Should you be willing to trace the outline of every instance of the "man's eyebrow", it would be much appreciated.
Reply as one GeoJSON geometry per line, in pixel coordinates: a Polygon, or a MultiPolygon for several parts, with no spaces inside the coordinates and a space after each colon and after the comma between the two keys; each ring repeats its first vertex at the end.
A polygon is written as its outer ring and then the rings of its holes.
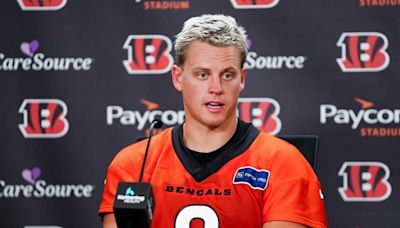
{"type": "Polygon", "coordinates": [[[238,69],[234,66],[230,66],[226,68],[222,71],[224,72],[229,70],[233,70],[237,71],[238,69]]]}
{"type": "MultiPolygon", "coordinates": [[[[238,70],[237,67],[234,66],[230,66],[225,68],[220,72],[230,71],[228,70],[233,70],[237,71],[238,70]]],[[[210,69],[205,67],[195,66],[197,67],[193,67],[192,70],[197,70],[210,71],[210,69]]]]}
{"type": "Polygon", "coordinates": [[[196,66],[191,69],[193,70],[197,70],[208,71],[211,69],[204,67],[196,66]]]}

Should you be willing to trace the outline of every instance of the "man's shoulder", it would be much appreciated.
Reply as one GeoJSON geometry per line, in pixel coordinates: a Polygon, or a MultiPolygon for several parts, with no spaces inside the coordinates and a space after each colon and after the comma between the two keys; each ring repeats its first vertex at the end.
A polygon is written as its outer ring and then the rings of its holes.
{"type": "Polygon", "coordinates": [[[265,132],[260,132],[260,133],[256,141],[257,145],[258,146],[262,148],[268,148],[276,150],[296,150],[296,149],[293,145],[282,139],[278,137],[265,132]]]}
{"type": "Polygon", "coordinates": [[[269,135],[268,133],[261,133],[257,139],[253,148],[253,152],[259,160],[272,165],[273,163],[275,168],[284,169],[287,167],[291,167],[291,169],[303,172],[304,173],[310,173],[311,167],[306,159],[296,147],[288,142],[276,136],[269,135]]]}
{"type": "Polygon", "coordinates": [[[302,159],[302,155],[295,146],[280,138],[269,134],[261,131],[259,135],[251,146],[251,152],[252,156],[255,156],[261,160],[272,161],[293,161],[297,160],[302,159]]]}

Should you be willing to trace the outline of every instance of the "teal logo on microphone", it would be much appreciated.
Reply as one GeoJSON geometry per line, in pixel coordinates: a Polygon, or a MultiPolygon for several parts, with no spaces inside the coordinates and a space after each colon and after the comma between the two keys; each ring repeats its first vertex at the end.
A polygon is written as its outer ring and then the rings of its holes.
{"type": "Polygon", "coordinates": [[[135,193],[132,189],[131,187],[130,187],[126,189],[125,195],[127,195],[134,196],[135,194],[135,193]]]}

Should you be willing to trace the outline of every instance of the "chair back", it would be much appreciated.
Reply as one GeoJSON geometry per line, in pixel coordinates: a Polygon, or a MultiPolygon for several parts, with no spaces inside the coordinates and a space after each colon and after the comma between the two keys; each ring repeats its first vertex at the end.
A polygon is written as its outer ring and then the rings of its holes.
{"type": "Polygon", "coordinates": [[[295,146],[302,154],[307,160],[315,171],[316,169],[317,162],[318,146],[318,136],[314,135],[278,135],[278,137],[282,139],[295,146]]]}

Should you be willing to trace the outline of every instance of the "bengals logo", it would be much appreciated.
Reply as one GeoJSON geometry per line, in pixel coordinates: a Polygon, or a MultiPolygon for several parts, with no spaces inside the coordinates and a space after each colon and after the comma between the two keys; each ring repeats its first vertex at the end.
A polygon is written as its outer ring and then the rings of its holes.
{"type": "Polygon", "coordinates": [[[390,58],[386,50],[388,46],[388,40],[385,35],[381,33],[373,32],[351,32],[347,33],[343,33],[337,42],[337,46],[342,48],[342,55],[340,59],[337,59],[337,62],[343,72],[376,72],[384,70],[389,64],[390,58]]]}
{"type": "Polygon", "coordinates": [[[68,0],[17,0],[22,10],[27,10],[25,11],[32,10],[38,10],[36,11],[45,10],[58,10],[62,8],[66,5],[67,1],[68,0]]]}
{"type": "Polygon", "coordinates": [[[270,134],[275,135],[279,133],[281,129],[281,121],[278,116],[280,112],[280,107],[279,103],[275,100],[270,98],[238,98],[238,114],[241,119],[246,122],[252,123],[258,130],[270,133],[270,134]]]}
{"type": "Polygon", "coordinates": [[[267,8],[271,8],[277,5],[279,1],[280,0],[230,0],[234,8],[239,9],[256,9],[267,8]]]}
{"type": "Polygon", "coordinates": [[[172,44],[171,40],[167,37],[162,35],[130,35],[125,42],[123,48],[128,50],[128,59],[123,61],[125,67],[129,74],[163,74],[168,72],[171,68],[173,64],[173,60],[172,56],[170,52],[172,48],[172,44]]]}
{"type": "Polygon", "coordinates": [[[389,168],[383,163],[379,162],[344,162],[338,174],[338,175],[343,177],[343,187],[337,189],[344,201],[366,201],[371,202],[384,201],[390,196],[391,192],[391,185],[388,181],[390,174],[389,168]]]}
{"type": "Polygon", "coordinates": [[[25,99],[19,109],[19,113],[23,114],[23,124],[19,124],[19,128],[21,132],[25,138],[59,138],[63,136],[67,133],[69,126],[68,122],[65,118],[67,112],[67,108],[66,104],[62,101],[57,99],[25,99]]]}

